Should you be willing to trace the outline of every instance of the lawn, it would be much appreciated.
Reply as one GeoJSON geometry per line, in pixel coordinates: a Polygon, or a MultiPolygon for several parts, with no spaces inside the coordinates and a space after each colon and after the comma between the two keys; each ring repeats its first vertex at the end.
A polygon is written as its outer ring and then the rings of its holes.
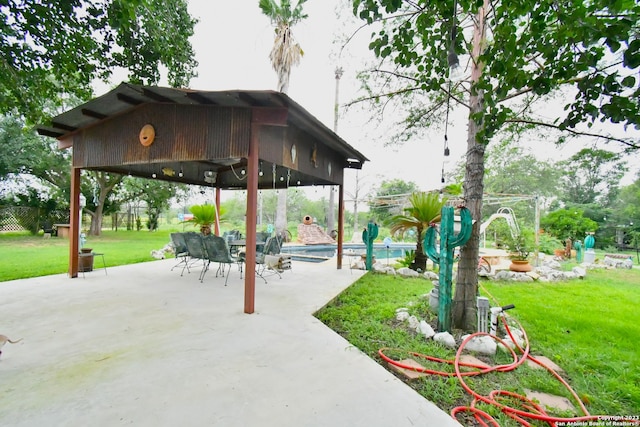
{"type": "MultiPolygon", "coordinates": [[[[608,415],[640,415],[640,354],[636,348],[640,333],[640,269],[629,270],[590,270],[586,279],[555,283],[513,283],[481,282],[480,293],[490,299],[493,305],[515,304],[515,309],[508,312],[522,323],[530,339],[532,354],[548,356],[565,370],[564,377],[576,391],[591,414],[608,415]]],[[[414,352],[450,359],[454,357],[454,352],[419,336],[395,319],[395,309],[407,306],[412,314],[433,323],[435,315],[430,312],[426,295],[432,288],[430,281],[367,274],[317,314],[318,318],[378,362],[384,363],[378,354],[380,348],[394,348],[390,355],[400,358],[414,352]]],[[[0,236],[0,281],[65,273],[68,267],[69,240],[3,232],[0,236]]],[[[101,236],[90,236],[85,246],[104,253],[107,266],[111,266],[151,261],[150,251],[163,248],[170,240],[169,234],[174,230],[150,231],[104,231],[101,236]]],[[[485,393],[495,389],[507,389],[521,394],[527,388],[572,398],[569,393],[546,372],[522,366],[513,372],[488,374],[467,380],[473,389],[485,393]]],[[[458,405],[468,405],[471,399],[455,378],[428,376],[418,380],[407,381],[411,387],[446,411],[458,405]]],[[[517,425],[510,419],[494,411],[502,427],[517,425]]],[[[491,363],[510,363],[510,358],[500,352],[491,363]]],[[[427,366],[441,371],[442,366],[427,366]]],[[[567,416],[572,414],[553,414],[567,416]]]]}
{"type": "MultiPolygon", "coordinates": [[[[55,274],[68,272],[69,246],[69,240],[57,237],[46,239],[41,236],[32,236],[27,233],[0,233],[0,281],[4,281],[55,274]]],[[[170,233],[177,230],[166,229],[154,232],[121,230],[117,231],[103,231],[101,236],[89,236],[84,246],[92,248],[96,252],[104,253],[107,266],[121,265],[152,261],[151,251],[160,249],[170,242],[170,233]]]]}
{"type": "MultiPolygon", "coordinates": [[[[563,376],[580,397],[592,415],[618,415],[637,416],[640,412],[640,355],[637,342],[640,335],[640,269],[628,270],[590,270],[586,279],[553,283],[481,282],[480,293],[491,300],[492,305],[516,304],[509,314],[521,322],[530,339],[532,355],[545,355],[565,370],[563,376]]],[[[406,323],[395,320],[395,309],[407,306],[411,314],[432,323],[436,316],[430,312],[426,295],[432,287],[429,281],[377,275],[369,273],[316,314],[318,318],[379,363],[385,364],[377,352],[382,348],[392,348],[388,353],[396,359],[407,359],[412,352],[453,360],[455,353],[409,330],[406,323]]],[[[572,398],[566,389],[547,372],[522,365],[512,372],[495,372],[465,379],[471,388],[485,395],[495,389],[507,390],[522,394],[526,388],[572,398]]],[[[415,380],[404,380],[414,389],[447,412],[459,405],[469,405],[472,397],[464,391],[457,378],[431,375],[415,380]]],[[[481,408],[493,414],[503,427],[520,425],[495,409],[480,403],[481,408]]],[[[493,364],[511,363],[512,357],[498,351],[496,358],[485,360],[493,364]]],[[[431,369],[453,371],[440,365],[419,359],[423,366],[431,369]]],[[[566,411],[552,415],[567,417],[581,414],[579,410],[574,414],[566,411]]]]}

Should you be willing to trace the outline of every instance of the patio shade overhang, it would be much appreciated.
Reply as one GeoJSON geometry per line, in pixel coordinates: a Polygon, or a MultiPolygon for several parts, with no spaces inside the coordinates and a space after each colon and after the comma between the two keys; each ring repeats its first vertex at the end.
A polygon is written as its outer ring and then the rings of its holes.
{"type": "MultiPolygon", "coordinates": [[[[271,189],[315,185],[338,185],[338,211],[337,268],[341,270],[344,215],[344,169],[351,168],[361,169],[366,158],[285,94],[272,91],[199,91],[122,83],[110,92],[53,118],[49,125],[37,127],[39,134],[58,138],[60,148],[73,148],[71,183],[71,240],[69,250],[69,276],[78,277],[81,169],[86,169],[226,189],[247,189],[246,229],[246,259],[256,259],[257,189],[271,189]]],[[[255,262],[246,262],[244,313],[253,313],[255,301],[255,262]]],[[[216,203],[221,194],[216,190],[216,203]]]]}
{"type": "Polygon", "coordinates": [[[73,167],[169,181],[228,189],[247,189],[247,171],[252,125],[258,124],[259,156],[258,189],[319,185],[342,185],[344,168],[360,169],[368,159],[285,94],[273,91],[207,91],[138,85],[123,83],[111,91],[53,118],[49,125],[38,126],[39,134],[58,138],[60,148],[73,148],[73,167]]]}

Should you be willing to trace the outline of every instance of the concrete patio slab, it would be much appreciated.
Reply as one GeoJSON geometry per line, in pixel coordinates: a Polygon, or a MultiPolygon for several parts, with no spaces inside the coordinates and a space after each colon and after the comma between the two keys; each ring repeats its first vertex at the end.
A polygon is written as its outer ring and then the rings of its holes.
{"type": "Polygon", "coordinates": [[[108,276],[101,269],[74,280],[61,275],[0,283],[2,310],[0,333],[23,342],[5,346],[0,361],[0,421],[6,426],[105,426],[124,425],[151,426],[454,426],[458,423],[311,315],[361,276],[362,271],[336,270],[334,261],[319,264],[298,262],[281,277],[268,277],[268,285],[256,278],[256,313],[244,315],[244,284],[234,266],[227,285],[210,270],[201,284],[196,271],[181,277],[179,271],[169,271],[175,260],[165,260],[108,269],[108,276]]]}

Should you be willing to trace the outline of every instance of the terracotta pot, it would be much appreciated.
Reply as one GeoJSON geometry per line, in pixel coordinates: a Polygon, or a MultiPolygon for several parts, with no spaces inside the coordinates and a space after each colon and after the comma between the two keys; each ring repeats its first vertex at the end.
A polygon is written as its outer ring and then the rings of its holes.
{"type": "Polygon", "coordinates": [[[303,224],[308,225],[314,224],[313,223],[313,218],[309,215],[305,215],[303,219],[303,224]]]}
{"type": "Polygon", "coordinates": [[[532,267],[528,260],[512,260],[512,261],[509,267],[510,270],[516,272],[527,272],[532,271],[532,267]]]}
{"type": "Polygon", "coordinates": [[[89,272],[93,271],[94,260],[94,256],[92,253],[92,248],[81,248],[81,256],[79,256],[79,260],[78,267],[79,272],[89,272]]]}
{"type": "Polygon", "coordinates": [[[204,235],[210,235],[211,233],[211,226],[209,225],[202,225],[200,228],[200,232],[204,235]]]}

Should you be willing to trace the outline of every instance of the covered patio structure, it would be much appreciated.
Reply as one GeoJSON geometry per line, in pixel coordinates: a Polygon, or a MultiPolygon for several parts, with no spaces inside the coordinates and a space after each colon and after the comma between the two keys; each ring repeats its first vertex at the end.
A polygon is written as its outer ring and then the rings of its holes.
{"type": "MultiPolygon", "coordinates": [[[[258,189],[280,189],[295,186],[338,185],[338,209],[337,270],[342,268],[344,217],[344,170],[348,168],[361,169],[367,158],[347,143],[284,93],[270,91],[205,91],[138,85],[123,83],[103,95],[53,118],[50,124],[38,127],[39,134],[57,138],[60,149],[73,148],[71,183],[71,221],[68,274],[72,278],[78,277],[79,228],[80,224],[80,182],[82,169],[101,171],[144,178],[215,187],[216,206],[220,206],[220,189],[247,189],[246,230],[247,260],[255,260],[258,189]]],[[[255,263],[247,261],[245,274],[244,313],[253,313],[255,306],[255,263]]]]}

